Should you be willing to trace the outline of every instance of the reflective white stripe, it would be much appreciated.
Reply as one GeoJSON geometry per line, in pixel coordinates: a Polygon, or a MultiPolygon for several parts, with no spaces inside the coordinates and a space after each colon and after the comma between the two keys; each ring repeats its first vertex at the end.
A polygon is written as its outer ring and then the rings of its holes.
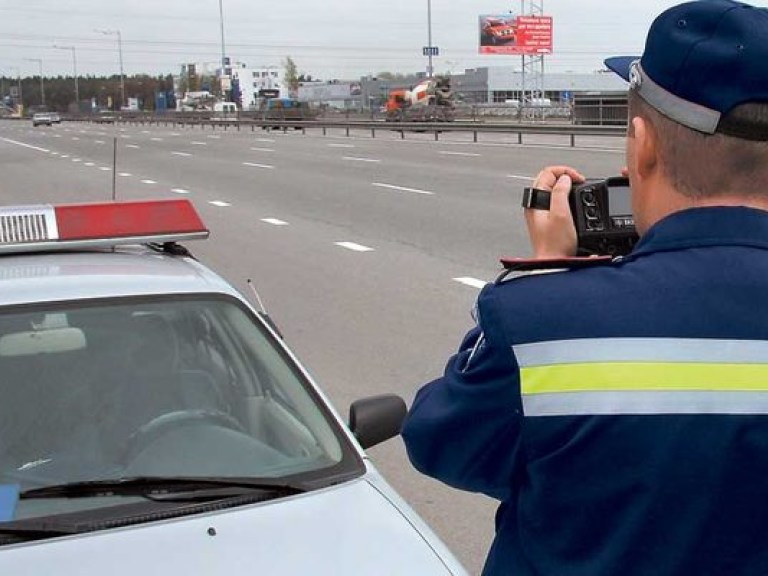
{"type": "Polygon", "coordinates": [[[595,338],[551,341],[516,345],[512,347],[519,366],[524,367],[582,363],[607,362],[676,362],[760,364],[768,363],[768,341],[755,340],[697,339],[653,338],[595,338]]]}
{"type": "Polygon", "coordinates": [[[572,416],[605,415],[699,414],[714,414],[749,415],[768,414],[768,392],[746,392],[674,391],[622,391],[618,392],[586,392],[524,395],[522,399],[525,416],[572,416]]]}

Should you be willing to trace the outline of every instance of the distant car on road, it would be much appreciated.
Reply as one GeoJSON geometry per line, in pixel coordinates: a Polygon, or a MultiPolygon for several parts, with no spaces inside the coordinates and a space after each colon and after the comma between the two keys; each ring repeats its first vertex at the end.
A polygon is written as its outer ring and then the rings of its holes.
{"type": "Polygon", "coordinates": [[[61,118],[59,114],[54,112],[49,114],[52,123],[58,124],[61,123],[61,118]]]}
{"type": "Polygon", "coordinates": [[[44,112],[46,113],[35,113],[32,119],[33,127],[37,127],[41,125],[52,126],[53,122],[52,118],[50,113],[44,112]]]}

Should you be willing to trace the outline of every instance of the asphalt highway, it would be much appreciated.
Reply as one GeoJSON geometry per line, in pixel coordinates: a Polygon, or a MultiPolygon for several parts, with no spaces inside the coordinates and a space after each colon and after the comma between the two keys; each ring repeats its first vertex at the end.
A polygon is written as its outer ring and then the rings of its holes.
{"type": "MultiPolygon", "coordinates": [[[[249,278],[288,342],[343,416],[354,399],[384,392],[398,392],[409,404],[420,385],[438,376],[473,322],[469,314],[480,287],[499,273],[498,257],[530,255],[520,204],[523,189],[544,164],[570,164],[591,177],[617,175],[623,164],[622,138],[582,138],[573,149],[564,136],[527,137],[521,146],[515,136],[481,134],[477,144],[469,134],[407,134],[359,131],[346,136],[344,131],[244,131],[67,123],[33,129],[29,122],[0,121],[0,204],[73,203],[112,199],[114,180],[117,199],[188,197],[194,202],[211,232],[210,240],[187,244],[194,254],[250,296],[249,278]]],[[[368,451],[381,472],[453,550],[471,573],[479,573],[492,536],[495,502],[483,496],[458,492],[413,471],[398,438],[368,451]]]]}

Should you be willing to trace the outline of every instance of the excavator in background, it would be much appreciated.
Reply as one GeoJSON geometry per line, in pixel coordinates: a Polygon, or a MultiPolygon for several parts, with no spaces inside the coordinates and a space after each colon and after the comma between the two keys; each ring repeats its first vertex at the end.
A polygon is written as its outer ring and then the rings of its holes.
{"type": "Polygon", "coordinates": [[[397,122],[409,121],[422,122],[440,122],[453,121],[455,116],[454,101],[454,96],[450,86],[450,77],[432,77],[423,80],[410,89],[396,89],[389,92],[386,107],[386,121],[397,122]]]}

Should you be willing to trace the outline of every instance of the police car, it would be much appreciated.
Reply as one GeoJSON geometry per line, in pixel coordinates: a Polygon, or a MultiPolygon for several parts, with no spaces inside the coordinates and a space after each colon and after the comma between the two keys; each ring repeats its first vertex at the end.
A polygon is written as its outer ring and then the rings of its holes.
{"type": "Polygon", "coordinates": [[[0,208],[0,574],[163,575],[456,575],[466,573],[450,552],[377,472],[363,449],[398,434],[405,409],[402,399],[389,394],[354,402],[348,423],[343,422],[262,313],[220,277],[194,259],[180,243],[209,235],[192,204],[185,200],[0,208]]]}

